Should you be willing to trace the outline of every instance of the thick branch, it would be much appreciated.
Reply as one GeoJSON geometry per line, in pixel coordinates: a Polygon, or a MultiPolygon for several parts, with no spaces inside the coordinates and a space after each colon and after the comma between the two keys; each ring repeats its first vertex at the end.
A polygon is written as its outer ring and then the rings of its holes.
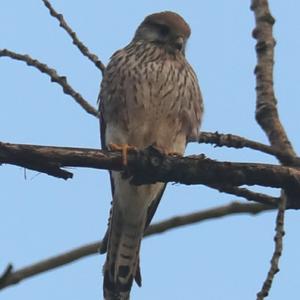
{"type": "Polygon", "coordinates": [[[72,40],[74,45],[78,46],[77,47],[81,52],[84,56],[88,57],[88,59],[94,63],[97,68],[101,71],[103,76],[105,70],[105,66],[104,65],[95,54],[91,53],[87,47],[79,40],[76,34],[72,29],[67,23],[64,18],[62,14],[57,13],[48,0],[42,0],[47,8],[48,8],[51,15],[59,21],[59,25],[68,33],[72,40]]]}
{"type": "MultiPolygon", "coordinates": [[[[253,36],[257,41],[256,47],[257,59],[257,64],[255,68],[257,100],[256,105],[256,119],[267,135],[272,146],[276,149],[284,152],[294,158],[295,153],[284,129],[279,119],[277,108],[277,102],[275,96],[273,85],[273,76],[274,54],[275,41],[272,34],[272,28],[275,20],[270,13],[267,0],[252,0],[251,8],[254,12],[255,16],[256,26],[253,32],[253,36]]],[[[284,160],[282,163],[286,163],[284,160]]]]}
{"type": "Polygon", "coordinates": [[[64,93],[71,96],[85,111],[97,117],[98,117],[98,111],[93,107],[83,98],[81,94],[74,90],[68,82],[66,76],[60,76],[55,69],[49,67],[45,64],[37,60],[32,58],[28,55],[19,54],[6,49],[0,49],[0,57],[9,57],[13,59],[25,62],[27,65],[32,66],[39,70],[41,72],[46,74],[50,77],[52,82],[56,82],[58,84],[62,87],[64,93]]]}
{"type": "MultiPolygon", "coordinates": [[[[272,207],[259,204],[244,204],[236,202],[231,203],[231,204],[186,215],[182,216],[174,217],[170,219],[151,225],[146,232],[144,236],[148,236],[164,232],[171,229],[190,224],[196,223],[210,219],[217,218],[229,215],[242,213],[257,214],[272,209],[272,207]]],[[[13,271],[11,267],[6,269],[10,271],[5,273],[5,278],[4,276],[0,278],[0,290],[11,285],[16,284],[23,280],[69,263],[82,258],[86,256],[99,253],[101,242],[96,242],[94,243],[88,244],[62,254],[52,257],[16,271],[13,271]]]]}
{"type": "MultiPolygon", "coordinates": [[[[277,109],[277,102],[275,96],[273,85],[274,48],[276,43],[272,31],[275,20],[270,12],[267,0],[251,0],[251,8],[254,13],[256,26],[253,32],[253,36],[257,41],[256,47],[257,59],[257,65],[255,69],[256,79],[256,90],[257,94],[256,107],[256,119],[259,124],[266,133],[273,148],[284,152],[292,158],[287,160],[277,155],[277,157],[283,165],[293,165],[293,159],[297,156],[280,121],[277,109]]],[[[275,275],[279,270],[278,266],[280,257],[282,252],[282,242],[284,233],[283,229],[284,225],[284,215],[287,203],[286,194],[290,195],[288,199],[291,205],[297,205],[298,199],[287,191],[282,191],[281,199],[276,221],[275,249],[272,256],[271,265],[266,279],[261,290],[257,295],[257,300],[263,300],[268,294],[272,284],[275,275]]]]}
{"type": "Polygon", "coordinates": [[[155,149],[151,147],[141,151],[132,151],[128,156],[128,166],[124,168],[120,152],[89,149],[58,147],[53,147],[30,145],[0,143],[0,163],[6,163],[16,165],[35,170],[66,179],[71,177],[71,173],[61,169],[61,167],[84,167],[113,170],[122,170],[126,169],[127,173],[134,175],[131,181],[135,184],[147,184],[159,181],[164,182],[168,182],[172,181],[184,184],[192,184],[219,185],[223,186],[230,185],[238,186],[243,185],[259,185],[287,189],[296,195],[300,192],[300,171],[287,167],[266,164],[221,162],[212,160],[207,158],[203,155],[183,157],[166,156],[155,149]]]}

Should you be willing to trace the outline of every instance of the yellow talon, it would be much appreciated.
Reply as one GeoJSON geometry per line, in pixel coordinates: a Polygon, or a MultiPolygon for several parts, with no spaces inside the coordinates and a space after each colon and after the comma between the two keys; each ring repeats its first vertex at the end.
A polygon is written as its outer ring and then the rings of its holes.
{"type": "Polygon", "coordinates": [[[122,162],[124,166],[127,166],[128,162],[128,151],[131,150],[137,150],[137,148],[133,146],[126,144],[120,144],[110,143],[109,142],[108,147],[110,150],[121,151],[122,155],[122,162]]]}

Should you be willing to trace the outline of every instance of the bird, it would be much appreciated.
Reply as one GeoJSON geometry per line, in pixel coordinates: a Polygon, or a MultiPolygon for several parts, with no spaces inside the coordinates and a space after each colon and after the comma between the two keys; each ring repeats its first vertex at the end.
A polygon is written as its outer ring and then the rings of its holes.
{"type": "MultiPolygon", "coordinates": [[[[183,155],[188,142],[193,140],[198,136],[203,114],[203,102],[196,74],[185,56],[186,45],[191,33],[190,25],[178,14],[169,10],[148,15],[141,23],[136,30],[133,38],[129,44],[113,54],[105,70],[100,89],[99,98],[99,106],[101,141],[102,148],[110,150],[122,150],[124,166],[127,164],[127,152],[131,149],[144,149],[150,146],[155,147],[165,154],[174,154],[183,155]]],[[[155,213],[167,184],[159,182],[153,184],[133,185],[128,178],[118,171],[110,171],[112,202],[107,230],[103,240],[100,252],[107,253],[103,269],[103,295],[105,300],[123,300],[130,299],[130,293],[134,279],[141,287],[140,254],[141,240],[155,213]]]]}

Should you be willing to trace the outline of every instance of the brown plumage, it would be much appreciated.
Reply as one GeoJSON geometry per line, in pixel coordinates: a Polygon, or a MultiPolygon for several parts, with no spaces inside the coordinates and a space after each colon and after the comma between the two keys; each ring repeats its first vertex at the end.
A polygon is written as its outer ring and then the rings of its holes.
{"type": "MultiPolygon", "coordinates": [[[[107,67],[101,86],[100,98],[101,132],[102,147],[106,148],[109,143],[120,144],[129,144],[141,149],[154,145],[168,153],[174,152],[183,154],[188,141],[197,136],[203,111],[201,95],[196,76],[184,55],[185,47],[190,31],[188,24],[178,14],[171,12],[160,12],[146,17],[137,30],[133,39],[129,45],[115,53],[107,67]]],[[[108,251],[104,268],[104,296],[106,300],[129,299],[130,291],[134,277],[138,285],[142,285],[139,266],[139,253],[141,241],[145,228],[150,223],[165,188],[165,184],[161,183],[138,186],[131,185],[120,172],[110,172],[113,200],[108,230],[106,234],[101,252],[108,251]]]]}

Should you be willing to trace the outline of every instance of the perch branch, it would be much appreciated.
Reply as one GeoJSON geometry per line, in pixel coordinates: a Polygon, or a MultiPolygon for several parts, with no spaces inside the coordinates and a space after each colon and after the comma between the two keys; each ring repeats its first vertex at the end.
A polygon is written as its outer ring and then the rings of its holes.
{"type": "Polygon", "coordinates": [[[289,167],[266,164],[248,163],[236,163],[215,161],[204,157],[204,155],[182,157],[168,156],[161,153],[154,148],[150,147],[144,150],[130,152],[128,156],[128,165],[125,169],[122,160],[121,153],[117,151],[104,151],[92,149],[71,148],[63,147],[53,147],[4,143],[0,143],[0,163],[4,163],[16,165],[66,179],[72,176],[70,172],[63,174],[55,174],[62,171],[67,172],[60,167],[83,167],[113,170],[126,170],[127,173],[133,175],[132,179],[132,183],[137,184],[148,184],[160,181],[163,182],[176,182],[184,184],[196,184],[213,185],[217,184],[222,186],[231,185],[237,186],[244,185],[260,185],[269,187],[282,188],[289,190],[291,194],[297,195],[300,191],[300,171],[289,167]]]}
{"type": "Polygon", "coordinates": [[[76,45],[83,55],[87,57],[90,61],[92,61],[97,68],[101,71],[102,75],[104,74],[105,68],[104,64],[103,64],[95,54],[91,53],[87,47],[79,40],[76,34],[72,29],[67,23],[65,20],[63,15],[55,11],[51,4],[48,0],[42,0],[44,4],[48,9],[51,16],[55,18],[59,21],[59,25],[68,33],[72,40],[74,45],[76,45]]]}
{"type": "MultiPolygon", "coordinates": [[[[171,229],[207,220],[226,216],[230,215],[243,213],[256,214],[273,209],[272,207],[260,204],[250,204],[246,203],[232,202],[231,204],[193,213],[187,215],[174,217],[164,221],[151,225],[146,232],[144,236],[148,236],[164,232],[171,229]]],[[[90,244],[82,246],[72,250],[44,260],[39,262],[15,271],[12,270],[11,264],[8,273],[6,270],[6,276],[0,278],[0,289],[16,284],[23,280],[39,274],[61,266],[90,255],[99,253],[101,242],[95,242],[90,244]]]]}
{"type": "Polygon", "coordinates": [[[60,76],[55,69],[49,67],[45,64],[37,60],[32,58],[28,55],[19,54],[6,49],[0,49],[0,57],[9,57],[13,59],[25,62],[27,65],[32,66],[39,70],[41,72],[46,74],[50,77],[52,82],[56,82],[58,84],[62,87],[64,93],[71,96],[86,112],[97,117],[98,117],[98,111],[93,107],[82,97],[80,93],[76,92],[70,85],[67,81],[67,78],[64,76],[60,76]]]}

